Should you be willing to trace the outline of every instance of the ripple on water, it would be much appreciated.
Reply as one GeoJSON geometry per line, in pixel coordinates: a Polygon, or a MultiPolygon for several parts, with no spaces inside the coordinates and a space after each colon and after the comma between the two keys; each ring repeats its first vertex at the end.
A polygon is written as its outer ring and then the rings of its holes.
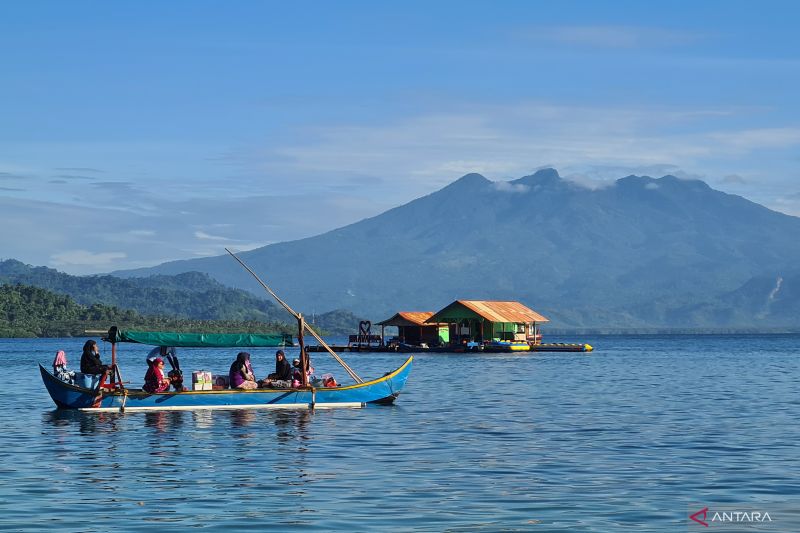
{"type": "MultiPolygon", "coordinates": [[[[216,411],[90,414],[54,410],[31,360],[49,361],[56,349],[71,346],[67,354],[77,353],[80,343],[69,339],[0,341],[0,352],[15,390],[26,390],[26,409],[20,409],[16,394],[0,393],[0,530],[86,530],[87,521],[113,523],[127,531],[152,531],[154,527],[237,529],[484,531],[674,531],[685,526],[687,503],[701,501],[720,503],[798,501],[800,456],[797,452],[800,376],[795,337],[698,337],[608,337],[586,340],[599,348],[594,354],[480,355],[418,355],[406,391],[395,406],[359,410],[291,411],[216,411]]],[[[348,361],[368,377],[398,366],[402,358],[392,354],[353,354],[348,361]]],[[[224,355],[187,350],[183,364],[224,371],[224,355]]],[[[270,366],[270,353],[253,353],[256,370],[270,366]]],[[[343,374],[319,357],[314,361],[318,369],[343,374]]]]}

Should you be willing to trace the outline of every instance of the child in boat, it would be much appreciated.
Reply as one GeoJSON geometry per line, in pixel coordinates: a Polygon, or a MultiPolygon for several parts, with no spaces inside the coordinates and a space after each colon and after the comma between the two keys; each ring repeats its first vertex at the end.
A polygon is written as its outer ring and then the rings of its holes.
{"type": "Polygon", "coordinates": [[[261,383],[262,388],[290,388],[292,379],[292,368],[286,359],[283,350],[278,350],[276,353],[276,367],[275,372],[270,374],[261,383]]]}
{"type": "MultiPolygon", "coordinates": [[[[297,387],[301,386],[302,382],[302,376],[301,363],[300,359],[294,359],[292,366],[293,366],[292,385],[293,387],[297,387]]],[[[315,380],[314,373],[314,369],[312,368],[309,359],[308,363],[309,365],[307,375],[307,383],[311,384],[315,380]]]]}
{"type": "Polygon", "coordinates": [[[230,385],[232,389],[254,389],[258,388],[258,384],[255,380],[254,373],[250,361],[250,354],[246,352],[241,352],[237,355],[237,359],[232,364],[229,371],[229,375],[230,385]]]}
{"type": "Polygon", "coordinates": [[[165,392],[169,389],[171,382],[169,378],[164,375],[164,360],[160,357],[156,357],[149,366],[145,376],[145,385],[142,387],[146,392],[153,393],[165,392]]]}
{"type": "Polygon", "coordinates": [[[146,361],[149,368],[158,357],[166,358],[173,369],[166,374],[173,386],[174,390],[181,392],[187,390],[183,385],[183,374],[180,368],[175,347],[158,346],[149,351],[146,361]]]}
{"type": "Polygon", "coordinates": [[[67,361],[65,352],[62,350],[58,350],[53,363],[53,372],[56,377],[65,382],[72,384],[74,383],[75,372],[67,370],[67,361]]]}

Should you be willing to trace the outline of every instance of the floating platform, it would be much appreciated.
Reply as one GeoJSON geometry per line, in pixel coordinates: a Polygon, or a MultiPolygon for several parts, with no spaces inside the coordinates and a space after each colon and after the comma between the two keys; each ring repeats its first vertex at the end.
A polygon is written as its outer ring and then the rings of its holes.
{"type": "MultiPolygon", "coordinates": [[[[394,347],[390,348],[385,346],[373,346],[341,345],[329,344],[330,348],[335,352],[396,352],[401,351],[394,347]]],[[[323,346],[315,345],[306,345],[305,348],[307,352],[311,353],[328,352],[323,346]]]]}
{"type": "Polygon", "coordinates": [[[529,351],[542,352],[592,352],[594,348],[590,344],[584,343],[549,343],[545,344],[531,345],[529,351]]]}
{"type": "MultiPolygon", "coordinates": [[[[496,345],[477,345],[443,347],[425,347],[406,345],[393,345],[389,346],[379,345],[329,345],[334,352],[372,352],[376,353],[389,352],[414,353],[474,353],[478,352],[493,353],[542,352],[592,352],[594,348],[588,343],[543,343],[532,345],[527,347],[516,344],[510,346],[496,345]]],[[[309,345],[305,347],[307,352],[326,352],[325,348],[317,345],[309,345]]]]}

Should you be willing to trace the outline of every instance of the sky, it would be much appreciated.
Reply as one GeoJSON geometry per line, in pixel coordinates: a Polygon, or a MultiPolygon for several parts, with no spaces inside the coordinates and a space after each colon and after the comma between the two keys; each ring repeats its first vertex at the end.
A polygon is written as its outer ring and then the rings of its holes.
{"type": "Polygon", "coordinates": [[[13,259],[74,274],[102,273],[224,253],[224,247],[242,250],[315,235],[366,218],[430,193],[473,171],[498,181],[523,177],[542,167],[554,167],[566,178],[597,188],[629,174],[694,178],[788,214],[800,217],[800,5],[795,2],[580,2],[492,1],[382,2],[158,1],[115,2],[71,1],[0,2],[0,259],[13,259]]]}

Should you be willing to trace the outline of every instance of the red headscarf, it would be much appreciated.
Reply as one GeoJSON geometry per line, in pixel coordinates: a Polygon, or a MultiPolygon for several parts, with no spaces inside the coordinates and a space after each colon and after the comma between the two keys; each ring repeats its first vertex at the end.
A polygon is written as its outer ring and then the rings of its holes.
{"type": "Polygon", "coordinates": [[[159,368],[159,364],[163,364],[163,359],[157,356],[152,362],[152,364],[150,364],[145,376],[145,383],[151,383],[160,384],[164,377],[163,369],[159,368]]]}

